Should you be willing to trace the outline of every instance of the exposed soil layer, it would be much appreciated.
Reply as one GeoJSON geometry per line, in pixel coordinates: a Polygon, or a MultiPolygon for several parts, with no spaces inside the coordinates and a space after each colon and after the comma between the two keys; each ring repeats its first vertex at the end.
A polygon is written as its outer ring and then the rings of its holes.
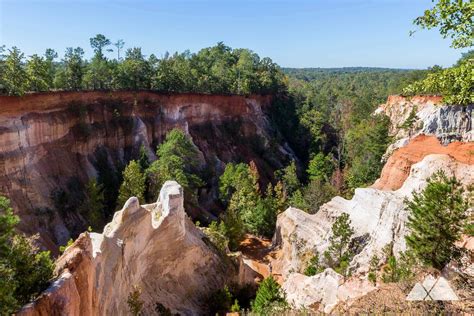
{"type": "MultiPolygon", "coordinates": [[[[158,145],[163,142],[167,132],[174,128],[180,128],[190,135],[199,152],[199,159],[202,169],[201,176],[208,184],[199,191],[199,205],[186,205],[186,210],[190,216],[203,222],[208,221],[221,210],[218,200],[218,178],[228,162],[255,162],[263,184],[273,178],[273,171],[283,167],[293,159],[297,159],[288,145],[282,143],[279,131],[270,121],[267,111],[271,110],[272,96],[251,96],[188,94],[165,94],[143,91],[139,92],[123,91],[63,92],[33,94],[20,97],[0,96],[0,193],[11,199],[14,210],[21,218],[20,230],[28,234],[39,233],[42,244],[52,250],[86,229],[89,224],[77,207],[83,199],[84,185],[91,179],[96,178],[104,181],[109,203],[108,216],[121,207],[113,203],[123,168],[131,159],[138,159],[140,147],[144,146],[151,160],[156,159],[155,152],[158,145]]],[[[148,200],[140,203],[156,201],[156,195],[151,193],[148,200]]]]}
{"type": "Polygon", "coordinates": [[[380,179],[376,181],[372,187],[377,189],[386,190],[396,190],[400,188],[408,176],[412,165],[420,161],[426,156],[430,154],[447,154],[459,162],[471,165],[474,164],[474,143],[457,142],[453,142],[445,146],[440,143],[438,139],[434,136],[419,135],[410,141],[409,145],[396,150],[387,161],[381,173],[380,179]]]}

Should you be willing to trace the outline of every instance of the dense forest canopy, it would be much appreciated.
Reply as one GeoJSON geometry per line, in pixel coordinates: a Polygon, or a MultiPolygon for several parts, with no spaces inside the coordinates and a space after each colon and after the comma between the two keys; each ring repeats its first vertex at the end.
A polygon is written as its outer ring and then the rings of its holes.
{"type": "Polygon", "coordinates": [[[249,49],[233,49],[220,42],[212,47],[205,48],[196,53],[186,51],[182,53],[166,54],[160,59],[153,54],[145,56],[139,47],[128,48],[123,58],[119,56],[124,45],[123,41],[116,45],[117,58],[107,58],[104,52],[112,50],[112,42],[100,33],[89,40],[94,53],[89,60],[84,57],[84,50],[79,47],[68,47],[60,60],[55,50],[49,49],[41,56],[36,54],[27,57],[16,47],[9,48],[0,47],[0,92],[11,95],[21,95],[27,92],[62,90],[143,89],[170,92],[188,92],[234,94],[275,94],[285,88],[285,77],[275,63],[269,57],[261,58],[249,49]]]}

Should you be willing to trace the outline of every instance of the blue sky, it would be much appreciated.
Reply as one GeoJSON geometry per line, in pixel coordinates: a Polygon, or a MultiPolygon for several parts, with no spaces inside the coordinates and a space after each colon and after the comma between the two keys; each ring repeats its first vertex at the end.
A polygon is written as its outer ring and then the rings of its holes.
{"type": "Polygon", "coordinates": [[[153,1],[137,0],[121,1],[85,0],[0,0],[0,43],[8,47],[17,46],[28,55],[42,53],[49,47],[58,51],[61,56],[67,46],[80,46],[85,49],[86,55],[90,56],[89,38],[99,32],[114,40],[121,38],[126,42],[126,47],[140,46],[146,54],[154,53],[160,57],[165,51],[181,51],[188,49],[193,52],[221,41],[232,47],[250,48],[262,56],[269,56],[282,67],[330,67],[363,66],[403,68],[425,68],[435,64],[446,66],[453,64],[463,51],[450,48],[450,41],[442,39],[436,30],[428,31],[422,29],[410,38],[409,31],[413,29],[412,20],[432,5],[431,0],[290,0],[284,1],[272,0],[186,0],[153,1]]]}

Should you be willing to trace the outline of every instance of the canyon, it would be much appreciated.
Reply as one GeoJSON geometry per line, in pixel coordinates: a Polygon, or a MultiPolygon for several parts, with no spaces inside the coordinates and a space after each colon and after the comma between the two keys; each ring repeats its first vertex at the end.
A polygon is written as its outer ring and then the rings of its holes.
{"type": "Polygon", "coordinates": [[[169,181],[164,184],[156,203],[140,206],[138,199],[133,197],[128,200],[120,211],[116,212],[112,222],[105,227],[103,234],[85,232],[70,246],[56,263],[56,273],[59,277],[39,299],[23,308],[17,315],[100,315],[109,314],[124,315],[128,309],[127,299],[134,286],[140,286],[143,305],[142,313],[148,315],[156,314],[159,308],[170,309],[174,313],[185,315],[205,314],[207,310],[207,301],[211,293],[230,283],[244,285],[252,282],[252,271],[246,268],[239,257],[225,258],[213,247],[202,231],[195,227],[184,211],[184,199],[182,187],[174,181],[169,181]]]}
{"type": "MultiPolygon", "coordinates": [[[[376,255],[385,260],[383,249],[389,244],[395,256],[406,249],[405,238],[408,213],[404,205],[404,200],[426,187],[428,178],[439,169],[455,177],[464,185],[474,184],[474,143],[472,139],[472,106],[440,106],[440,98],[432,97],[405,98],[397,96],[391,98],[375,112],[389,115],[394,143],[387,151],[386,162],[379,179],[370,187],[356,189],[351,200],[336,196],[312,215],[291,206],[279,215],[275,234],[271,243],[262,243],[264,256],[255,261],[244,254],[236,253],[226,258],[219,254],[200,229],[196,228],[186,213],[182,190],[178,183],[171,181],[164,185],[156,202],[147,205],[132,196],[105,228],[103,234],[84,232],[56,261],[57,279],[39,298],[21,310],[19,315],[32,315],[67,314],[72,315],[113,313],[122,314],[127,310],[126,301],[133,284],[143,288],[144,312],[152,315],[157,305],[167,307],[171,312],[186,315],[205,314],[204,299],[225,284],[233,283],[242,286],[255,283],[256,279],[273,274],[284,289],[288,301],[295,309],[304,308],[317,312],[330,313],[377,295],[387,289],[386,285],[369,282],[367,275],[372,257],[376,255]],[[302,273],[309,254],[316,252],[322,253],[328,248],[332,225],[341,213],[349,214],[358,251],[350,262],[351,277],[346,277],[329,268],[313,276],[307,276],[302,273]],[[401,127],[413,111],[415,115],[411,127],[401,127]]],[[[216,166],[232,160],[217,148],[223,145],[204,140],[196,130],[201,114],[210,119],[225,122],[235,114],[243,119],[241,132],[246,131],[248,136],[258,134],[270,142],[275,132],[264,113],[272,101],[267,99],[219,96],[229,104],[238,104],[235,108],[218,110],[212,107],[213,114],[201,109],[209,96],[199,96],[202,100],[184,110],[187,96],[169,96],[169,112],[159,126],[179,126],[187,130],[202,154],[205,147],[220,161],[216,166]],[[191,111],[180,121],[182,111],[191,111]],[[176,109],[170,105],[177,103],[176,109]]],[[[257,160],[260,172],[294,156],[289,147],[283,144],[274,158],[257,160]]],[[[467,258],[466,266],[457,269],[474,278],[472,259],[467,258]]],[[[223,142],[237,153],[246,155],[244,147],[233,148],[223,137],[223,142]]],[[[132,155],[111,141],[122,155],[132,155]]],[[[20,105],[26,109],[37,106],[26,102],[20,105]]],[[[41,200],[41,194],[29,194],[31,198],[41,200]]],[[[89,161],[89,170],[93,176],[93,163],[89,161]]],[[[49,111],[49,101],[45,101],[45,111],[49,111]]],[[[146,129],[147,133],[155,134],[152,127],[146,129]]],[[[466,237],[465,247],[473,243],[466,237]]],[[[125,99],[132,108],[133,99],[125,99]]],[[[147,136],[146,141],[154,140],[154,136],[147,136]]],[[[203,161],[209,162],[208,156],[203,155],[203,161]]],[[[85,157],[92,151],[84,149],[85,157]]],[[[158,96],[163,102],[168,96],[158,96]]],[[[253,160],[252,151],[246,157],[253,160]]],[[[78,144],[79,149],[90,145],[78,144]]],[[[156,141],[164,136],[159,132],[156,141]]],[[[140,120],[147,122],[144,114],[140,120]]],[[[15,180],[16,174],[8,173],[15,180]]]]}
{"type": "MultiPolygon", "coordinates": [[[[281,138],[279,131],[271,122],[267,113],[272,105],[272,96],[238,96],[191,94],[163,94],[145,91],[139,92],[118,91],[114,92],[95,91],[91,92],[66,92],[42,93],[17,97],[0,96],[0,149],[0,193],[9,197],[15,212],[21,219],[20,230],[29,235],[39,233],[41,245],[57,254],[58,247],[85,230],[88,224],[76,209],[83,197],[84,186],[91,178],[106,178],[106,196],[116,197],[121,172],[129,160],[138,158],[140,147],[144,147],[151,161],[156,159],[155,150],[164,139],[167,132],[176,127],[183,129],[190,136],[198,151],[208,185],[199,191],[199,206],[187,205],[186,210],[193,219],[207,222],[215,217],[221,208],[217,200],[217,180],[227,162],[232,161],[255,162],[264,183],[272,179],[274,170],[284,167],[290,160],[297,160],[292,150],[281,138]]],[[[109,209],[110,216],[117,209],[109,209]]]]}

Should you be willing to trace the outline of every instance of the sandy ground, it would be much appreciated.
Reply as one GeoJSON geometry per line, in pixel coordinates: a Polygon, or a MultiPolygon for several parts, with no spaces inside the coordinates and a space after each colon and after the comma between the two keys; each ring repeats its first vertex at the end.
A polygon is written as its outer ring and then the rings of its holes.
{"type": "Polygon", "coordinates": [[[271,273],[278,283],[282,284],[283,280],[280,272],[273,268],[272,262],[280,256],[282,250],[276,249],[272,249],[272,244],[270,239],[262,238],[247,234],[241,243],[239,249],[242,252],[244,260],[252,269],[258,273],[261,280],[270,276],[271,273]]]}

